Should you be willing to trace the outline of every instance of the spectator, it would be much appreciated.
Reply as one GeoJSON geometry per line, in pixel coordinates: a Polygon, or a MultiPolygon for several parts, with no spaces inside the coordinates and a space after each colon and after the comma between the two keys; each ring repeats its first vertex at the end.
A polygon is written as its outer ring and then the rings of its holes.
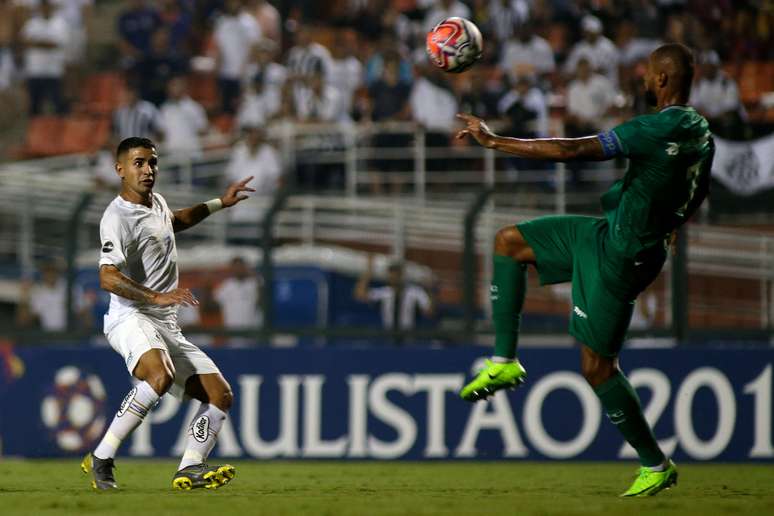
{"type": "Polygon", "coordinates": [[[163,134],[162,150],[168,155],[193,159],[200,157],[202,152],[200,137],[208,129],[208,121],[204,108],[197,102],[191,99],[187,93],[186,79],[182,77],[175,77],[169,81],[167,93],[168,98],[162,106],[160,112],[161,127],[163,134]]]}
{"type": "Polygon", "coordinates": [[[226,113],[235,113],[241,92],[241,85],[250,56],[251,48],[261,37],[261,29],[254,17],[243,11],[239,0],[226,0],[223,14],[216,20],[214,34],[217,51],[217,64],[219,84],[221,99],[221,110],[226,113]]]}
{"type": "MultiPolygon", "coordinates": [[[[161,24],[166,33],[166,48],[162,49],[158,47],[154,49],[156,55],[164,54],[172,57],[179,58],[190,54],[189,43],[192,27],[192,15],[180,0],[162,0],[159,15],[161,24]]],[[[151,44],[153,47],[153,40],[151,44]]]]}
{"type": "Polygon", "coordinates": [[[242,124],[244,120],[258,120],[264,122],[270,120],[278,114],[282,107],[282,89],[287,79],[287,71],[283,65],[272,60],[278,48],[272,40],[262,38],[253,48],[251,60],[247,67],[246,80],[243,89],[244,93],[237,117],[238,122],[242,124]]]}
{"type": "Polygon", "coordinates": [[[631,67],[641,60],[648,58],[651,52],[661,44],[660,40],[653,38],[644,38],[639,36],[639,29],[635,24],[628,20],[622,20],[618,26],[616,44],[620,52],[620,63],[622,67],[631,67]]]}
{"type": "Polygon", "coordinates": [[[656,294],[649,290],[640,295],[634,304],[634,308],[630,324],[628,329],[635,330],[651,330],[655,326],[658,309],[658,300],[656,294]]]}
{"type": "Polygon", "coordinates": [[[593,72],[590,63],[586,58],[581,58],[577,65],[577,77],[569,84],[567,92],[567,114],[565,118],[567,137],[578,137],[596,134],[602,130],[607,128],[606,117],[615,104],[616,92],[615,88],[605,76],[593,72]]]}
{"type": "MultiPolygon", "coordinates": [[[[409,121],[411,116],[411,108],[408,100],[411,92],[411,84],[400,80],[400,56],[396,53],[385,57],[382,78],[374,82],[369,89],[371,119],[375,122],[383,124],[392,121],[409,121]]],[[[372,183],[372,193],[381,195],[386,178],[382,175],[394,172],[412,170],[412,162],[395,156],[384,156],[380,159],[374,160],[374,166],[379,172],[372,183]]],[[[373,139],[373,145],[379,155],[385,154],[384,149],[388,151],[395,149],[405,156],[405,151],[400,150],[411,146],[412,135],[389,130],[385,128],[376,132],[373,139]]],[[[393,177],[389,179],[393,193],[400,192],[402,182],[398,178],[393,177]]]]}
{"type": "MultiPolygon", "coordinates": [[[[58,263],[54,260],[44,263],[41,269],[41,280],[33,285],[28,281],[22,281],[20,297],[16,315],[16,324],[21,327],[32,327],[37,326],[46,331],[64,331],[67,327],[67,282],[58,263]]],[[[87,328],[91,328],[91,308],[94,299],[88,300],[81,288],[75,288],[73,294],[75,304],[74,308],[80,324],[87,328]]]]}
{"type": "Polygon", "coordinates": [[[423,35],[430,31],[440,22],[447,18],[452,17],[470,18],[471,14],[470,9],[464,4],[458,0],[436,0],[434,6],[430,8],[424,18],[422,25],[423,35]]]}
{"type": "MultiPolygon", "coordinates": [[[[426,147],[431,148],[437,147],[446,148],[450,145],[450,135],[457,125],[455,117],[458,110],[458,102],[443,72],[423,59],[417,67],[419,74],[418,78],[414,81],[409,100],[413,119],[424,128],[426,147]]],[[[445,159],[429,159],[427,170],[437,171],[446,169],[449,161],[445,159]]]]}
{"type": "Polygon", "coordinates": [[[411,61],[405,57],[405,52],[401,45],[396,45],[392,34],[385,32],[380,39],[376,49],[368,58],[365,65],[365,79],[366,85],[370,87],[374,83],[382,78],[385,59],[389,56],[393,56],[397,55],[399,59],[399,81],[410,85],[413,80],[413,73],[411,61]]]}
{"type": "MultiPolygon", "coordinates": [[[[247,121],[242,128],[244,138],[233,147],[230,158],[225,170],[224,181],[227,185],[248,176],[253,176],[250,186],[256,190],[254,196],[262,196],[267,198],[273,195],[282,183],[283,167],[281,156],[275,147],[267,141],[265,132],[260,123],[247,121]]],[[[233,210],[229,211],[230,220],[236,222],[257,223],[261,216],[260,207],[257,203],[239,203],[246,205],[241,208],[235,206],[233,210]]]]}
{"type": "Polygon", "coordinates": [[[117,174],[115,168],[115,162],[116,160],[113,149],[108,147],[115,147],[111,145],[106,145],[101,149],[92,157],[91,168],[93,175],[95,189],[113,192],[118,192],[120,188],[121,179],[117,174]]]}
{"type": "Polygon", "coordinates": [[[330,122],[342,119],[340,93],[331,85],[326,83],[324,79],[324,72],[321,62],[315,71],[301,80],[297,80],[293,90],[293,107],[296,120],[304,122],[330,122]]]}
{"type": "MultiPolygon", "coordinates": [[[[214,298],[220,307],[223,318],[223,324],[226,329],[240,329],[257,328],[261,323],[262,318],[259,305],[261,281],[241,257],[236,257],[230,263],[230,277],[224,280],[214,291],[214,298]]],[[[244,338],[233,338],[228,341],[233,346],[247,345],[251,343],[250,339],[244,338]]]]}
{"type": "Polygon", "coordinates": [[[402,330],[409,330],[416,327],[416,316],[418,309],[426,317],[432,317],[435,310],[433,300],[426,290],[416,285],[406,283],[404,277],[404,267],[402,262],[394,261],[388,265],[387,282],[385,286],[369,288],[373,271],[373,256],[369,255],[366,269],[357,282],[354,288],[353,296],[358,302],[371,303],[379,302],[383,328],[394,329],[396,319],[398,323],[398,328],[402,330]]]}
{"type": "Polygon", "coordinates": [[[618,68],[620,57],[619,51],[611,41],[602,34],[602,24],[599,19],[591,15],[583,16],[581,23],[584,38],[572,48],[565,63],[564,72],[569,76],[573,76],[576,72],[578,61],[584,56],[591,64],[593,69],[604,74],[614,85],[618,86],[618,68]]]}
{"type": "MultiPolygon", "coordinates": [[[[326,128],[316,131],[297,141],[297,180],[300,187],[318,190],[343,184],[344,167],[338,163],[320,163],[320,153],[343,150],[342,135],[337,131],[326,128]]],[[[318,122],[336,122],[346,120],[346,114],[342,112],[339,92],[331,85],[324,82],[323,66],[319,66],[313,74],[302,80],[297,80],[292,90],[293,113],[296,121],[313,123],[318,122]]]]}
{"type": "Polygon", "coordinates": [[[338,92],[340,104],[338,110],[341,116],[341,121],[351,120],[354,96],[357,89],[363,84],[364,72],[362,62],[356,57],[357,41],[355,33],[339,31],[336,36],[331,64],[331,74],[329,82],[338,92]]]}
{"type": "Polygon", "coordinates": [[[553,52],[550,45],[545,39],[534,33],[533,24],[527,23],[520,27],[517,33],[517,38],[508,41],[502,54],[499,66],[508,76],[512,82],[516,81],[518,75],[525,72],[537,74],[543,80],[555,71],[556,67],[553,52]]]}
{"type": "Polygon", "coordinates": [[[139,97],[137,84],[130,82],[125,88],[121,96],[121,104],[114,112],[112,116],[112,129],[113,139],[115,144],[126,138],[134,136],[155,139],[162,134],[160,111],[152,103],[139,97]]]}
{"type": "Polygon", "coordinates": [[[52,4],[57,7],[56,13],[65,20],[69,30],[68,39],[68,43],[65,52],[65,61],[68,63],[76,63],[82,61],[85,56],[86,45],[92,30],[93,10],[94,0],[52,0],[52,4]]]}
{"type": "Polygon", "coordinates": [[[721,70],[719,57],[716,52],[711,50],[703,53],[700,57],[700,77],[692,89],[690,104],[707,118],[712,129],[719,134],[727,137],[738,131],[746,117],[746,113],[740,99],[737,84],[721,70]]]}
{"type": "Polygon", "coordinates": [[[120,39],[119,44],[121,55],[121,63],[126,69],[130,68],[139,60],[150,52],[152,35],[161,25],[162,21],[156,9],[148,6],[146,0],[130,0],[128,9],[120,14],[117,21],[117,26],[120,39]]]}
{"type": "Polygon", "coordinates": [[[267,0],[246,0],[245,5],[246,12],[254,17],[260,26],[262,36],[274,42],[277,47],[281,48],[282,41],[281,18],[279,11],[267,0]]]}
{"type": "Polygon", "coordinates": [[[500,100],[498,104],[498,110],[502,116],[506,117],[510,123],[510,127],[506,134],[516,137],[529,138],[538,138],[548,136],[548,109],[547,100],[544,93],[535,86],[535,77],[526,74],[518,77],[515,84],[500,100]]]}
{"type": "MultiPolygon", "coordinates": [[[[518,77],[516,82],[513,86],[500,100],[498,104],[498,110],[503,118],[507,119],[508,129],[504,132],[510,136],[525,138],[538,138],[548,136],[548,108],[546,96],[535,84],[535,77],[525,74],[518,77]]],[[[512,156],[506,158],[508,176],[512,179],[516,179],[520,171],[527,171],[544,170],[552,165],[543,161],[526,159],[512,156]]],[[[550,188],[553,184],[553,176],[545,176],[539,183],[550,188]]],[[[530,196],[530,202],[534,201],[534,196],[530,196]]]]}
{"type": "Polygon", "coordinates": [[[495,118],[499,117],[498,103],[505,93],[503,82],[498,70],[493,73],[488,70],[476,68],[466,73],[462,81],[462,89],[460,97],[460,111],[474,114],[482,118],[495,118]]]}
{"type": "Polygon", "coordinates": [[[0,3],[0,99],[2,99],[3,94],[9,89],[15,80],[16,76],[16,66],[14,61],[13,48],[16,42],[15,8],[10,0],[2,0],[0,3]]]}
{"type": "Polygon", "coordinates": [[[323,77],[327,80],[330,76],[331,64],[332,58],[328,49],[322,45],[312,40],[314,27],[307,25],[299,25],[296,34],[296,45],[289,50],[286,64],[290,80],[295,81],[303,80],[316,73],[322,69],[323,77]]]}
{"type": "Polygon", "coordinates": [[[158,28],[151,37],[151,51],[139,60],[132,69],[131,73],[132,77],[141,77],[140,83],[140,98],[149,101],[159,107],[166,99],[166,90],[169,80],[173,77],[182,75],[188,71],[188,65],[187,60],[176,53],[170,50],[170,31],[166,28],[158,28]]]}
{"type": "Polygon", "coordinates": [[[60,16],[54,14],[53,7],[49,0],[41,0],[38,11],[25,23],[21,31],[22,41],[25,49],[24,54],[24,66],[30,103],[28,112],[33,116],[41,114],[47,101],[51,102],[56,113],[61,114],[67,112],[63,96],[63,79],[65,63],[65,53],[69,40],[69,29],[65,20],[60,16]]]}
{"type": "Polygon", "coordinates": [[[488,15],[490,32],[498,42],[504,43],[510,40],[514,35],[515,29],[522,29],[531,24],[528,22],[529,16],[529,5],[526,0],[490,0],[489,3],[488,15]]]}

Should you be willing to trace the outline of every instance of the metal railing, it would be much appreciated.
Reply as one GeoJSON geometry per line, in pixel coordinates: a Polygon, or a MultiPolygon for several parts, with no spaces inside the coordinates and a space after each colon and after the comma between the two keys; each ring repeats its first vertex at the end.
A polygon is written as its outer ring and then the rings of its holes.
{"type": "MultiPolygon", "coordinates": [[[[484,279],[491,275],[492,240],[498,228],[525,219],[551,213],[596,212],[598,191],[615,178],[616,169],[606,168],[582,171],[580,182],[590,187],[584,192],[568,186],[568,170],[560,164],[554,170],[516,171],[494,152],[477,147],[424,148],[424,133],[413,124],[382,126],[338,126],[334,134],[330,125],[281,125],[270,128],[289,170],[307,158],[317,163],[341,166],[345,180],[322,195],[312,192],[291,194],[271,211],[272,199],[256,197],[257,213],[272,214],[271,223],[231,224],[225,214],[208,219],[193,231],[179,235],[180,247],[200,241],[224,244],[232,237],[243,237],[267,244],[278,241],[359,243],[386,247],[394,256],[404,256],[411,249],[463,253],[467,241],[473,260],[469,254],[464,269],[479,279],[464,286],[465,328],[471,328],[471,306],[482,307],[487,291],[484,279]],[[408,191],[394,197],[372,194],[369,186],[379,172],[372,167],[375,159],[409,162],[407,170],[391,172],[390,176],[406,181],[408,191]],[[388,129],[413,137],[410,147],[382,149],[371,146],[374,132],[388,129]],[[321,134],[342,143],[311,154],[302,152],[321,134]],[[480,212],[465,226],[466,213],[483,187],[492,191],[486,199],[479,198],[480,212]],[[426,160],[443,159],[453,161],[455,169],[431,171],[426,160]],[[270,230],[275,240],[262,239],[270,230]]],[[[83,249],[96,246],[96,233],[103,210],[116,193],[96,190],[75,221],[70,219],[84,192],[92,189],[93,177],[87,157],[79,156],[0,165],[0,254],[8,260],[15,260],[24,274],[32,271],[36,257],[62,255],[77,240],[83,249]]],[[[670,300],[676,300],[664,316],[666,324],[676,327],[678,335],[687,336],[690,327],[678,328],[695,315],[696,310],[743,312],[761,329],[770,329],[774,323],[774,246],[771,235],[730,228],[690,225],[686,234],[684,271],[682,262],[669,263],[664,272],[672,278],[670,300]],[[758,295],[724,305],[715,298],[705,301],[681,297],[699,280],[711,283],[714,278],[754,285],[758,295]]],[[[173,207],[190,205],[218,194],[228,150],[207,152],[202,160],[163,161],[159,188],[173,207]],[[176,170],[177,174],[165,174],[163,170],[176,170]]],[[[440,272],[441,281],[455,282],[461,278],[458,268],[440,272]]]]}

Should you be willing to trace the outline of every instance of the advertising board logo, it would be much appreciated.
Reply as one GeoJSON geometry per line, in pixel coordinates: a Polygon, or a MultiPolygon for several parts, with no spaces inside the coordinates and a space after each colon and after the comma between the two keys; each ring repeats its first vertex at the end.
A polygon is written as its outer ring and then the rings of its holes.
{"type": "Polygon", "coordinates": [[[91,448],[101,435],[106,423],[105,407],[106,393],[103,384],[97,375],[85,373],[76,366],[69,365],[61,368],[55,373],[53,383],[49,388],[41,403],[41,419],[46,428],[50,429],[52,438],[60,449],[69,452],[79,452],[91,448]]]}

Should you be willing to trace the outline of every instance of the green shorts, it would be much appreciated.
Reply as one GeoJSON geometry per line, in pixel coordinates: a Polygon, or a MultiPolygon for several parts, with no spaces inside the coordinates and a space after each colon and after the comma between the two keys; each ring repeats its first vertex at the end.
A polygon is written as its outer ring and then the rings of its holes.
{"type": "Polygon", "coordinates": [[[608,357],[615,357],[620,352],[632,314],[634,301],[639,293],[643,290],[658,276],[666,256],[663,248],[636,258],[626,258],[610,247],[607,221],[602,218],[578,216],[547,216],[516,225],[534,252],[541,285],[572,282],[572,312],[570,318],[569,333],[599,354],[608,357]]]}

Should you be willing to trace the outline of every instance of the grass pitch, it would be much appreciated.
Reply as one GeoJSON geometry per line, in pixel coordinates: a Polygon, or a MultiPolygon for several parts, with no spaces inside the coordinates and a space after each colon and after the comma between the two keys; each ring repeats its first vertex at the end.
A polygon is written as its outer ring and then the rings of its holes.
{"type": "Polygon", "coordinates": [[[230,485],[218,490],[172,491],[170,482],[177,462],[119,459],[116,474],[121,492],[94,493],[88,478],[79,471],[79,460],[0,460],[0,512],[3,516],[99,514],[143,516],[213,514],[232,516],[273,515],[468,515],[481,514],[504,515],[693,515],[769,515],[774,514],[774,465],[678,465],[680,477],[677,487],[651,498],[619,499],[616,495],[627,488],[637,465],[633,463],[568,463],[478,462],[424,463],[278,462],[234,461],[238,475],[230,485]]]}

